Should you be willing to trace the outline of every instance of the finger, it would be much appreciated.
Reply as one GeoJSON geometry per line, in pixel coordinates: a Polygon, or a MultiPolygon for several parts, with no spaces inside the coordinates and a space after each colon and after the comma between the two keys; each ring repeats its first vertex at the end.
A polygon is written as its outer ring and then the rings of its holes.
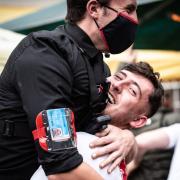
{"type": "Polygon", "coordinates": [[[117,147],[115,143],[113,143],[99,148],[95,151],[93,152],[92,157],[93,159],[97,159],[96,158],[109,154],[108,155],[112,152],[116,152],[118,148],[117,147]]]}
{"type": "Polygon", "coordinates": [[[90,143],[89,145],[91,148],[103,146],[111,143],[112,142],[112,138],[107,136],[104,137],[98,138],[97,138],[91,142],[90,143]]]}
{"type": "Polygon", "coordinates": [[[95,134],[95,135],[99,137],[103,137],[108,135],[110,131],[111,130],[107,127],[106,129],[102,130],[102,131],[95,134]]]}
{"type": "Polygon", "coordinates": [[[107,170],[108,173],[110,174],[115,168],[119,166],[123,159],[124,159],[123,156],[121,156],[117,158],[116,159],[110,166],[107,170]]]}
{"type": "Polygon", "coordinates": [[[111,163],[115,164],[113,163],[117,160],[115,159],[120,159],[121,161],[122,157],[122,155],[118,152],[120,151],[116,151],[112,153],[111,153],[104,161],[100,163],[100,168],[103,168],[107,166],[108,165],[113,164],[111,163]]]}

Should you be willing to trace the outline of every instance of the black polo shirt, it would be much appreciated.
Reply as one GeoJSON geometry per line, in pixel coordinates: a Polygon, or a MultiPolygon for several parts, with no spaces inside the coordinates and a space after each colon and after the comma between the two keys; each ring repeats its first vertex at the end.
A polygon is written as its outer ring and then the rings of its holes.
{"type": "MultiPolygon", "coordinates": [[[[74,111],[75,115],[75,122],[77,131],[86,131],[89,124],[91,124],[92,115],[90,104],[90,87],[87,66],[91,65],[93,73],[95,74],[96,85],[104,84],[105,77],[109,76],[109,69],[103,64],[102,55],[94,46],[90,39],[81,29],[74,25],[67,24],[59,27],[52,31],[42,31],[30,34],[18,45],[9,58],[1,75],[0,80],[0,121],[9,120],[16,122],[21,122],[28,123],[29,129],[27,133],[31,134],[31,131],[35,129],[35,121],[37,114],[43,110],[55,108],[68,107],[74,111]],[[89,64],[85,63],[85,57],[89,59],[89,64]],[[99,68],[101,63],[104,68],[99,68]],[[99,79],[99,74],[102,76],[99,79]]],[[[76,148],[69,150],[53,152],[46,152],[40,147],[38,141],[34,142],[32,137],[5,137],[0,134],[0,179],[22,180],[29,179],[38,166],[38,161],[43,167],[47,175],[56,173],[69,171],[79,165],[82,161],[82,157],[78,152],[76,148]]],[[[99,98],[99,101],[104,101],[104,98],[99,98]]]]}

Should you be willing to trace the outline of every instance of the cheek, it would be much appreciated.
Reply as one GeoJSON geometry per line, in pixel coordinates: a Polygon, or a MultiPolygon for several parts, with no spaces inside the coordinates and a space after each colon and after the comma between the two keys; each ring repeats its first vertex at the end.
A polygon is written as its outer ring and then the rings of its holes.
{"type": "Polygon", "coordinates": [[[115,124],[113,123],[116,122],[118,120],[119,121],[124,115],[122,112],[122,108],[116,105],[110,105],[108,106],[107,106],[104,112],[105,114],[110,115],[111,119],[111,123],[115,124]]]}
{"type": "Polygon", "coordinates": [[[118,120],[126,118],[126,117],[128,113],[128,108],[127,110],[126,106],[113,105],[108,108],[108,111],[105,112],[108,113],[115,122],[118,118],[118,120]]]}
{"type": "Polygon", "coordinates": [[[126,92],[121,94],[121,98],[118,100],[118,104],[123,107],[130,108],[133,106],[134,106],[135,102],[134,98],[128,93],[126,92]]]}
{"type": "Polygon", "coordinates": [[[126,117],[131,116],[131,114],[133,114],[136,110],[138,106],[138,104],[139,102],[135,99],[132,97],[128,95],[129,96],[123,96],[123,98],[121,98],[121,103],[119,107],[120,109],[121,107],[121,110],[122,114],[126,117]]]}
{"type": "Polygon", "coordinates": [[[127,111],[120,111],[115,113],[117,114],[114,116],[115,117],[111,119],[111,124],[118,127],[123,128],[127,128],[128,126],[129,121],[132,119],[131,116],[131,114],[126,112],[127,111]]]}

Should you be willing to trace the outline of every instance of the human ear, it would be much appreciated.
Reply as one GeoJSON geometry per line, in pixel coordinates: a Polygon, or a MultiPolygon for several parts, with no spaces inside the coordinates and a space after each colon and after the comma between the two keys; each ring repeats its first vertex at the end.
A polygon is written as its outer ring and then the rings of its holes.
{"type": "Polygon", "coordinates": [[[139,117],[140,118],[134,120],[129,123],[132,128],[138,128],[143,127],[146,123],[148,118],[146,116],[143,116],[139,117]]]}
{"type": "Polygon", "coordinates": [[[86,6],[87,11],[90,16],[94,19],[97,19],[99,14],[100,6],[100,4],[96,1],[98,0],[89,0],[86,6]]]}

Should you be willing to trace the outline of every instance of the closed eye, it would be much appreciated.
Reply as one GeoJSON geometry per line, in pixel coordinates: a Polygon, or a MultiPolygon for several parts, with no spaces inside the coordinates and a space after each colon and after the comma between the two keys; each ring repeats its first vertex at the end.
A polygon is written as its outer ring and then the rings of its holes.
{"type": "Polygon", "coordinates": [[[126,78],[126,75],[124,73],[120,72],[121,73],[116,73],[114,76],[116,80],[122,80],[126,78]]]}
{"type": "Polygon", "coordinates": [[[129,91],[131,94],[131,95],[136,97],[137,95],[136,91],[131,87],[130,86],[129,91]]]}
{"type": "Polygon", "coordinates": [[[123,78],[122,77],[118,75],[114,75],[115,79],[118,80],[123,80],[123,78]]]}

